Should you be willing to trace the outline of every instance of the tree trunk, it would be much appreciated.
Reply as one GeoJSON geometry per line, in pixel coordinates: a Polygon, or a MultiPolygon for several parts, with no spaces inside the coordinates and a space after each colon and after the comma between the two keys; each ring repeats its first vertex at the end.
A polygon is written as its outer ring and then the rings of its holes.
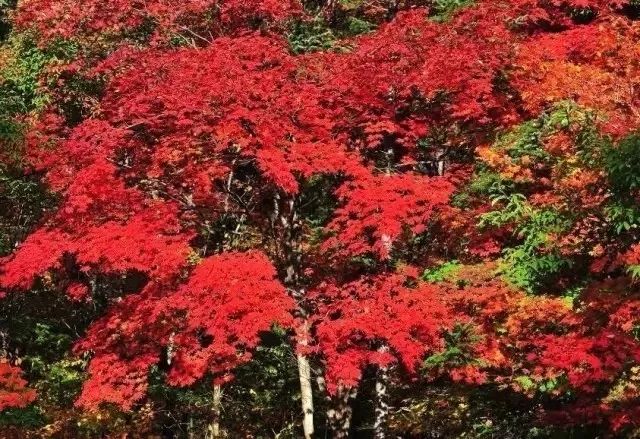
{"type": "MultiPolygon", "coordinates": [[[[303,347],[308,345],[310,337],[307,316],[307,311],[303,306],[305,291],[300,285],[301,254],[300,243],[301,224],[298,217],[295,197],[289,197],[283,198],[280,194],[276,193],[274,197],[274,206],[271,223],[274,235],[278,237],[275,244],[281,247],[281,257],[285,267],[283,283],[287,286],[290,294],[298,304],[297,314],[304,322],[299,329],[298,342],[303,347]]],[[[309,360],[304,353],[298,352],[297,357],[303,417],[303,427],[305,439],[311,439],[314,434],[314,416],[313,393],[311,378],[311,369],[309,360]]]]}
{"type": "Polygon", "coordinates": [[[311,369],[309,361],[307,357],[299,353],[297,356],[301,395],[301,399],[303,415],[303,427],[305,439],[312,439],[314,432],[314,421],[313,416],[314,412],[313,401],[311,377],[311,369]]]}
{"type": "MultiPolygon", "coordinates": [[[[389,407],[387,397],[388,371],[388,367],[380,367],[378,373],[375,386],[376,399],[374,429],[374,439],[385,439],[386,422],[389,412],[389,407]]],[[[387,346],[380,349],[381,352],[385,352],[388,350],[387,346]]]]}
{"type": "Polygon", "coordinates": [[[188,439],[195,439],[195,434],[193,418],[190,414],[189,417],[187,428],[187,435],[188,439]]]}
{"type": "Polygon", "coordinates": [[[213,390],[213,397],[212,418],[211,422],[208,427],[208,431],[206,435],[207,439],[212,439],[221,437],[220,432],[220,420],[221,408],[222,390],[220,385],[214,383],[213,390]]]}

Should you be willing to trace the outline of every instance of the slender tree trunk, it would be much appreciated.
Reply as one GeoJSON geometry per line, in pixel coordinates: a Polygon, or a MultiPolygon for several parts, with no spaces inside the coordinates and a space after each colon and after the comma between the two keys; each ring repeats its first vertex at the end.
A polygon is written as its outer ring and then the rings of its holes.
{"type": "Polygon", "coordinates": [[[445,172],[445,165],[446,167],[445,159],[446,151],[443,149],[439,149],[437,155],[437,172],[438,176],[443,176],[445,172]]]}
{"type": "Polygon", "coordinates": [[[189,417],[187,429],[188,433],[187,432],[188,438],[189,439],[195,439],[194,427],[193,418],[190,414],[189,417]]]}
{"type": "MultiPolygon", "coordinates": [[[[308,358],[304,353],[298,352],[297,356],[298,370],[300,385],[302,413],[303,413],[303,422],[302,422],[305,439],[312,439],[315,431],[314,426],[314,410],[311,366],[308,358]]],[[[299,336],[299,344],[302,346],[308,346],[309,332],[308,322],[306,320],[300,329],[299,336]]]]}
{"type": "Polygon", "coordinates": [[[305,439],[312,439],[314,432],[314,421],[313,417],[314,413],[312,388],[311,375],[311,369],[308,358],[302,354],[297,354],[301,395],[301,400],[303,415],[303,427],[305,439]]]}
{"type": "Polygon", "coordinates": [[[387,367],[381,367],[378,372],[375,388],[376,398],[374,429],[374,439],[385,439],[386,422],[389,412],[389,407],[387,399],[388,369],[387,367]]]}
{"type": "Polygon", "coordinates": [[[212,418],[211,422],[208,427],[207,436],[206,434],[207,439],[212,439],[221,437],[220,426],[221,403],[222,399],[222,390],[220,384],[214,384],[213,389],[213,397],[212,418]]]}
{"type": "Polygon", "coordinates": [[[8,358],[8,341],[9,341],[8,337],[8,333],[4,331],[0,331],[0,358],[8,358]]]}
{"type": "MultiPolygon", "coordinates": [[[[307,311],[303,306],[305,291],[300,284],[301,257],[300,242],[301,227],[296,208],[296,199],[292,197],[283,198],[280,194],[276,193],[274,199],[274,209],[272,215],[272,227],[274,231],[274,236],[278,237],[276,244],[280,246],[282,260],[285,264],[284,283],[288,288],[291,295],[298,304],[298,315],[304,322],[298,333],[299,343],[302,347],[308,345],[309,339],[309,330],[307,318],[307,311]]],[[[305,439],[311,439],[314,434],[314,411],[311,367],[307,356],[303,353],[298,353],[297,357],[303,417],[303,427],[305,439]]]]}
{"type": "MultiPolygon", "coordinates": [[[[314,424],[314,408],[312,382],[312,372],[309,360],[305,354],[298,352],[297,358],[300,386],[302,411],[303,415],[303,422],[302,422],[305,439],[312,439],[315,431],[314,424]]],[[[300,329],[299,336],[299,342],[301,346],[308,346],[309,329],[306,321],[300,329]]]]}

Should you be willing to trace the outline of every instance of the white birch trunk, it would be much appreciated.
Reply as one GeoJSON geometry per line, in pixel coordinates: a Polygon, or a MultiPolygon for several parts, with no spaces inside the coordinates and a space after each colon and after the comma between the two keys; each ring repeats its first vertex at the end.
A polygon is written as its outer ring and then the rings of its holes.
{"type": "Polygon", "coordinates": [[[313,401],[311,375],[311,369],[308,358],[302,354],[298,354],[297,357],[298,364],[302,407],[303,415],[303,427],[305,439],[312,439],[314,432],[314,421],[313,416],[314,412],[313,401]]]}

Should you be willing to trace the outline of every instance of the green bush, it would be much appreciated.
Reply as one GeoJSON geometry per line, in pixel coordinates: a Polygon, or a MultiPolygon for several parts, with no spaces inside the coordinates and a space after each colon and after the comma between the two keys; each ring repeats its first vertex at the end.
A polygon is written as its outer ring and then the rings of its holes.
{"type": "Polygon", "coordinates": [[[312,21],[298,21],[292,24],[287,36],[291,52],[295,54],[300,54],[327,50],[335,48],[337,43],[337,38],[334,33],[322,20],[317,19],[312,21]]]}
{"type": "Polygon", "coordinates": [[[636,134],[622,139],[616,146],[611,148],[606,155],[605,162],[605,169],[607,173],[613,189],[617,195],[622,196],[637,194],[640,190],[640,135],[636,134]]]}
{"type": "Polygon", "coordinates": [[[443,22],[447,21],[460,9],[468,6],[474,3],[474,0],[434,0],[431,7],[431,17],[434,21],[443,22]]]}

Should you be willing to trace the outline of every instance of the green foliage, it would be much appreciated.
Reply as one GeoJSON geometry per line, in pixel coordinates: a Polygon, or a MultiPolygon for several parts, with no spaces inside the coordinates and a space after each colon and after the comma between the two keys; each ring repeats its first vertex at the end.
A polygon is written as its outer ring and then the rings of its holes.
{"type": "Polygon", "coordinates": [[[573,309],[579,301],[580,298],[585,289],[585,282],[582,282],[582,284],[579,283],[568,288],[561,293],[561,297],[566,306],[573,309]]]}
{"type": "Polygon", "coordinates": [[[609,205],[605,207],[604,212],[606,220],[610,223],[614,232],[618,235],[640,228],[640,207],[634,204],[630,204],[617,200],[613,200],[609,205]]]}
{"type": "Polygon", "coordinates": [[[474,2],[474,0],[434,0],[432,4],[431,11],[431,19],[435,21],[441,22],[445,22],[449,20],[459,9],[472,5],[474,2]]]}
{"type": "Polygon", "coordinates": [[[422,276],[422,279],[428,282],[435,283],[451,280],[456,276],[459,271],[461,267],[458,261],[454,260],[452,261],[448,261],[434,268],[425,270],[422,276]]]}
{"type": "Polygon", "coordinates": [[[5,206],[6,210],[0,211],[0,256],[8,254],[13,248],[16,242],[22,239],[25,235],[47,210],[55,204],[55,197],[46,191],[43,185],[32,176],[25,176],[16,171],[0,165],[0,205],[5,206]]]}
{"type": "Polygon", "coordinates": [[[10,159],[15,160],[19,159],[24,133],[23,126],[19,123],[9,117],[4,117],[0,116],[0,143],[3,147],[4,153],[8,155],[10,159]]]}
{"type": "Polygon", "coordinates": [[[40,76],[43,69],[52,58],[41,49],[37,47],[35,43],[26,36],[13,36],[7,45],[12,56],[9,61],[0,72],[0,107],[4,116],[33,111],[45,105],[48,99],[45,92],[40,86],[40,76]]]}
{"type": "Polygon", "coordinates": [[[567,385],[567,380],[565,376],[561,375],[557,377],[545,377],[534,379],[528,376],[522,375],[514,378],[514,380],[526,393],[533,394],[533,393],[552,394],[561,388],[567,385]]]}
{"type": "Polygon", "coordinates": [[[504,255],[500,269],[502,273],[509,282],[529,292],[533,292],[554,279],[562,270],[571,267],[571,262],[560,255],[554,248],[553,237],[567,230],[571,224],[570,220],[557,211],[534,209],[528,202],[526,197],[521,194],[495,196],[492,201],[494,205],[502,205],[500,209],[484,214],[480,217],[479,226],[498,228],[508,226],[514,227],[514,237],[518,239],[520,243],[504,250],[504,255]]]}
{"type": "Polygon", "coordinates": [[[627,268],[627,272],[635,279],[639,279],[640,277],[640,265],[631,265],[627,268]]]}
{"type": "Polygon", "coordinates": [[[490,227],[498,228],[507,225],[518,223],[532,216],[533,210],[529,204],[525,195],[516,193],[508,195],[500,195],[493,197],[491,201],[493,206],[500,204],[504,206],[501,209],[489,212],[480,216],[479,223],[479,227],[483,228],[490,227]]]}
{"type": "Polygon", "coordinates": [[[50,352],[57,353],[64,352],[71,346],[71,337],[67,334],[57,332],[51,325],[39,322],[36,322],[30,332],[29,337],[30,346],[36,351],[43,352],[50,352]]]}
{"type": "Polygon", "coordinates": [[[499,391],[490,387],[479,387],[472,389],[460,387],[447,388],[435,381],[424,386],[419,390],[413,389],[409,396],[401,395],[402,399],[398,398],[394,404],[389,419],[390,436],[397,437],[426,438],[481,439],[543,439],[576,439],[596,436],[585,434],[571,435],[563,430],[550,427],[531,428],[536,422],[537,412],[531,409],[531,399],[508,391],[499,391]]]}
{"type": "Polygon", "coordinates": [[[308,223],[313,228],[317,228],[325,226],[333,214],[338,204],[337,199],[332,195],[340,182],[339,178],[326,175],[317,175],[310,178],[302,184],[301,192],[299,201],[300,209],[299,207],[300,214],[308,223]]]}
{"type": "Polygon", "coordinates": [[[555,104],[553,108],[539,118],[541,133],[547,135],[562,130],[570,129],[575,131],[575,137],[576,157],[580,165],[589,169],[600,169],[606,154],[610,151],[611,141],[609,137],[600,133],[598,128],[599,116],[592,111],[584,108],[572,101],[563,101],[555,104]]]}
{"type": "Polygon", "coordinates": [[[4,298],[0,311],[1,329],[6,351],[18,354],[22,360],[21,367],[30,388],[37,390],[38,398],[32,407],[25,411],[14,411],[11,417],[4,417],[2,422],[15,426],[28,421],[30,428],[40,427],[39,423],[47,421],[36,415],[45,413],[48,417],[61,410],[65,412],[71,410],[85,378],[85,360],[70,357],[71,347],[90,322],[105,311],[98,301],[84,306],[70,303],[59,291],[50,291],[36,288],[32,291],[11,295],[4,298]]]}
{"type": "MultiPolygon", "coordinates": [[[[530,205],[528,194],[532,186],[527,182],[510,182],[481,167],[466,190],[475,194],[488,196],[495,208],[479,217],[478,227],[510,230],[514,242],[504,250],[500,271],[506,280],[512,284],[531,293],[551,284],[572,265],[573,261],[561,255],[555,242],[556,237],[568,231],[576,220],[570,212],[538,208],[530,205]]],[[[511,162],[529,167],[534,163],[538,171],[552,167],[558,171],[564,166],[571,166],[571,160],[550,155],[542,145],[541,139],[560,130],[571,129],[577,132],[576,146],[578,163],[583,167],[593,168],[598,166],[609,145],[608,139],[599,135],[593,126],[594,116],[570,102],[561,102],[538,119],[524,123],[498,138],[495,144],[495,150],[508,156],[511,162]]],[[[613,203],[609,212],[619,231],[634,224],[629,218],[635,213],[613,203]]]]}
{"type": "Polygon", "coordinates": [[[45,190],[37,175],[28,175],[18,170],[22,161],[23,121],[25,115],[40,111],[51,99],[43,84],[43,72],[47,66],[75,56],[75,45],[62,41],[56,41],[45,49],[38,47],[27,34],[13,34],[2,48],[6,61],[0,71],[0,145],[5,163],[0,166],[0,204],[5,208],[0,211],[0,256],[8,254],[51,206],[55,205],[55,198],[45,190]]]}
{"type": "MultiPolygon", "coordinates": [[[[86,362],[79,359],[70,359],[66,358],[52,363],[44,363],[40,358],[37,364],[41,378],[35,383],[40,397],[46,399],[48,403],[60,406],[71,407],[80,392],[82,384],[85,378],[84,369],[86,366],[86,362]]],[[[32,358],[32,366],[36,365],[32,358]]]]}
{"type": "Polygon", "coordinates": [[[480,198],[496,196],[500,194],[510,193],[514,190],[512,182],[503,179],[501,175],[486,168],[486,166],[478,165],[474,174],[474,178],[458,192],[452,196],[451,203],[454,207],[463,208],[467,208],[473,200],[480,198]]]}
{"type": "Polygon", "coordinates": [[[543,148],[540,142],[540,135],[544,128],[544,120],[533,120],[522,124],[514,130],[510,132],[500,139],[498,143],[502,143],[508,145],[506,149],[509,156],[517,162],[524,157],[543,163],[550,161],[550,156],[543,148]]]}
{"type": "Polygon", "coordinates": [[[346,21],[343,32],[351,36],[364,34],[374,31],[377,25],[362,19],[355,17],[349,17],[346,21]]]}
{"type": "Polygon", "coordinates": [[[559,234],[568,228],[570,223],[557,212],[548,210],[537,210],[532,212],[528,219],[517,228],[517,236],[524,239],[520,245],[505,250],[501,270],[508,281],[517,286],[529,292],[533,292],[552,281],[560,273],[571,266],[571,262],[560,255],[554,248],[552,235],[559,234]]]}
{"type": "MultiPolygon", "coordinates": [[[[221,426],[232,437],[252,437],[263,438],[272,437],[291,438],[298,437],[299,421],[298,417],[299,405],[299,386],[296,357],[288,341],[289,334],[275,326],[271,332],[262,335],[262,342],[253,355],[252,361],[238,368],[231,383],[222,386],[223,393],[221,426]]],[[[156,366],[151,373],[149,395],[156,406],[157,417],[156,422],[166,431],[172,431],[180,437],[206,431],[206,426],[211,420],[211,409],[213,402],[213,392],[210,380],[206,380],[188,388],[177,388],[166,385],[162,370],[156,366]]]]}
{"type": "Polygon", "coordinates": [[[57,105],[69,126],[73,126],[77,125],[90,116],[98,106],[98,102],[104,88],[104,82],[99,78],[87,78],[80,75],[76,75],[65,81],[64,86],[59,92],[55,104],[57,105]]]}
{"type": "Polygon", "coordinates": [[[328,50],[335,48],[337,44],[337,38],[332,30],[321,20],[317,19],[311,21],[298,21],[293,24],[286,36],[288,40],[291,52],[295,54],[300,54],[328,50]]]}
{"type": "Polygon", "coordinates": [[[475,195],[483,195],[490,196],[501,193],[507,192],[508,188],[508,183],[498,173],[490,171],[486,169],[481,169],[474,174],[474,178],[470,183],[468,191],[475,195]]]}
{"type": "Polygon", "coordinates": [[[70,335],[49,324],[38,322],[30,318],[23,318],[20,323],[10,322],[9,327],[11,331],[9,335],[12,346],[20,346],[23,360],[22,367],[26,374],[30,387],[35,389],[38,394],[38,399],[34,404],[22,409],[10,409],[0,413],[0,427],[5,426],[33,429],[44,426],[47,422],[46,415],[53,406],[57,409],[64,408],[71,408],[80,391],[84,376],[85,361],[77,359],[65,358],[73,340],[70,335]]]}
{"type": "Polygon", "coordinates": [[[545,247],[550,242],[551,234],[558,234],[564,231],[570,226],[570,222],[559,212],[551,210],[531,209],[526,221],[521,224],[517,229],[517,236],[524,239],[522,246],[526,251],[531,251],[545,247]]]}
{"type": "Polygon", "coordinates": [[[474,352],[474,345],[480,341],[482,338],[475,334],[473,325],[469,323],[466,324],[458,323],[452,329],[444,334],[445,347],[443,351],[432,355],[425,359],[422,366],[424,370],[446,367],[457,367],[472,364],[481,364],[475,357],[474,352]]]}
{"type": "Polygon", "coordinates": [[[184,436],[193,431],[205,431],[210,416],[213,399],[213,392],[211,382],[201,382],[196,385],[186,388],[178,388],[166,385],[163,371],[157,366],[153,366],[149,375],[149,389],[148,393],[150,400],[154,401],[158,415],[156,421],[165,430],[172,431],[184,436]]]}
{"type": "Polygon", "coordinates": [[[536,384],[529,376],[523,375],[524,376],[519,376],[514,378],[514,381],[521,387],[526,391],[528,391],[536,388],[536,384]]]}
{"type": "Polygon", "coordinates": [[[556,254],[539,254],[525,251],[522,247],[506,250],[501,270],[506,279],[512,284],[532,293],[547,284],[565,269],[571,267],[571,262],[556,254]]]}
{"type": "Polygon", "coordinates": [[[236,431],[237,438],[243,433],[253,437],[271,437],[280,433],[280,437],[297,437],[296,435],[288,436],[286,432],[298,427],[299,391],[296,356],[288,342],[288,335],[281,329],[275,327],[272,333],[264,334],[262,344],[255,353],[252,361],[239,368],[236,372],[237,379],[225,390],[227,397],[224,410],[229,415],[227,419],[229,431],[236,431]]]}
{"type": "Polygon", "coordinates": [[[31,405],[25,408],[13,408],[4,410],[0,412],[0,428],[10,426],[29,429],[33,429],[44,426],[47,422],[44,411],[39,406],[31,405]]]}
{"type": "MultiPolygon", "coordinates": [[[[542,144],[542,139],[561,130],[575,130],[576,156],[580,165],[590,169],[598,169],[602,164],[603,158],[610,149],[610,142],[608,137],[602,135],[597,131],[596,117],[593,113],[578,106],[574,102],[564,101],[555,104],[549,111],[544,113],[536,119],[525,122],[519,125],[498,137],[493,148],[509,157],[514,164],[535,163],[538,168],[556,167],[563,166],[563,162],[569,162],[566,157],[559,157],[551,155],[542,144]]],[[[502,182],[506,187],[515,183],[502,182]]]]}
{"type": "Polygon", "coordinates": [[[612,146],[611,139],[603,135],[598,131],[596,123],[596,118],[591,112],[584,112],[579,114],[581,118],[580,125],[580,130],[576,137],[577,157],[583,166],[590,169],[601,169],[606,155],[611,150],[612,146]]]}
{"type": "Polygon", "coordinates": [[[52,87],[55,84],[44,84],[43,71],[49,66],[75,57],[77,53],[77,47],[74,43],[62,40],[58,40],[52,43],[46,48],[38,47],[34,41],[26,34],[13,34],[1,49],[5,52],[6,60],[0,71],[0,143],[3,147],[4,153],[9,155],[11,159],[18,161],[23,134],[23,128],[19,116],[40,111],[51,101],[51,97],[45,85],[52,87]]]}
{"type": "Polygon", "coordinates": [[[375,24],[353,16],[348,16],[331,26],[322,19],[317,17],[312,20],[304,21],[296,21],[291,24],[286,35],[290,49],[293,54],[300,54],[331,50],[338,51],[349,51],[349,45],[340,40],[346,38],[371,32],[376,28],[375,24]]]}
{"type": "Polygon", "coordinates": [[[354,10],[360,7],[361,7],[364,2],[364,0],[338,0],[339,4],[346,9],[354,10]]]}
{"type": "Polygon", "coordinates": [[[113,37],[116,42],[122,38],[124,38],[130,41],[134,44],[141,45],[149,44],[150,40],[154,34],[158,27],[158,23],[149,17],[145,17],[137,27],[130,29],[126,29],[123,35],[114,35],[113,37]]]}
{"type": "Polygon", "coordinates": [[[32,327],[14,328],[14,338],[25,350],[24,362],[32,384],[36,387],[40,396],[40,403],[44,402],[61,406],[71,407],[80,390],[84,377],[84,369],[86,365],[83,360],[67,358],[65,356],[69,350],[74,338],[69,334],[49,324],[39,322],[35,322],[32,327]]]}
{"type": "Polygon", "coordinates": [[[609,151],[605,160],[605,168],[614,191],[618,196],[628,196],[633,194],[637,194],[640,189],[640,159],[640,134],[635,134],[625,138],[609,151]]]}

